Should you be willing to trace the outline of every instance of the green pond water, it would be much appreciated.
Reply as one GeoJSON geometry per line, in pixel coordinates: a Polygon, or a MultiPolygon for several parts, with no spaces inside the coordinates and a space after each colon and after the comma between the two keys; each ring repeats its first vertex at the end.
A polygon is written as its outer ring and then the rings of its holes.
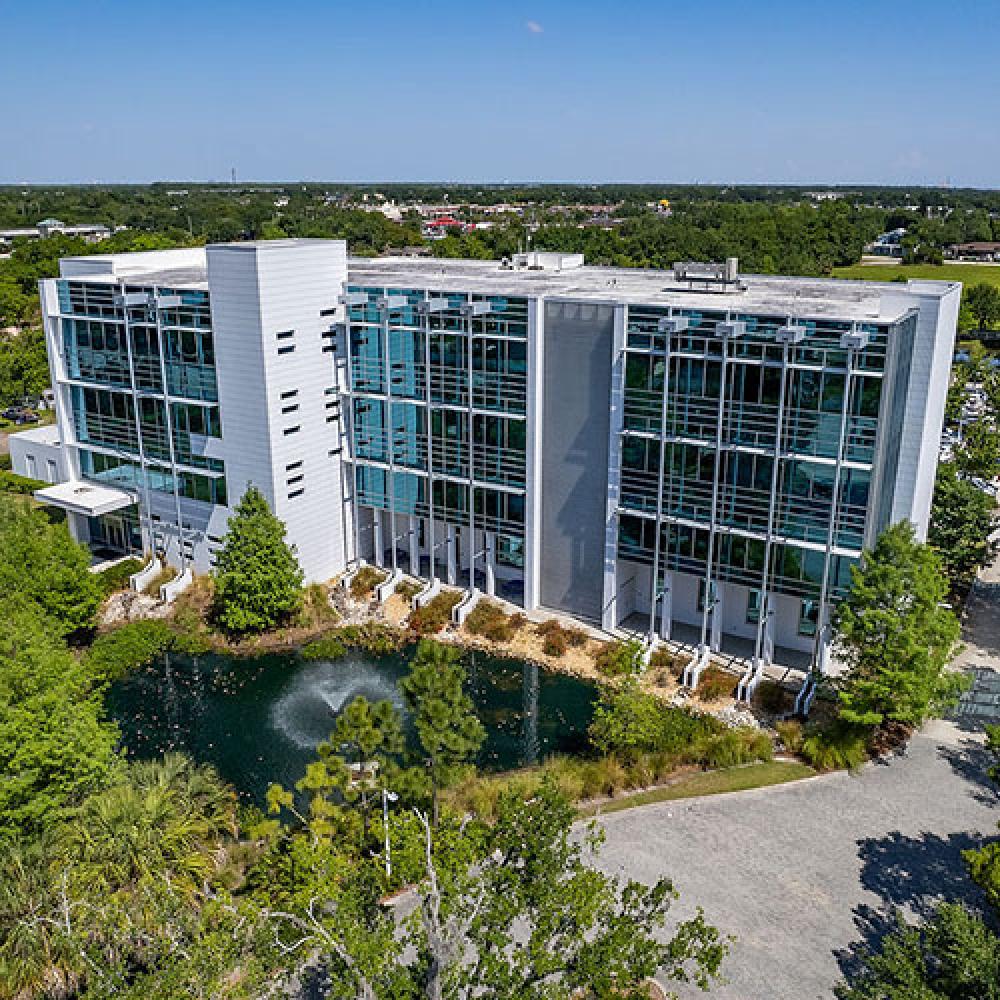
{"type": "MultiPolygon", "coordinates": [[[[353,650],[341,660],[306,662],[292,653],[247,659],[208,655],[192,659],[170,655],[114,685],[107,696],[110,713],[120,726],[126,751],[137,757],[153,757],[169,750],[183,750],[199,762],[210,763],[248,800],[262,804],[267,786],[275,780],[290,788],[315,756],[315,746],[329,736],[336,715],[357,695],[392,701],[403,715],[408,746],[415,749],[415,736],[397,683],[407,674],[412,647],[397,654],[378,656],[353,650]]],[[[570,676],[547,672],[524,662],[494,658],[478,652],[464,655],[470,693],[488,735],[476,763],[486,770],[503,770],[535,763],[554,753],[574,753],[583,750],[597,692],[594,685],[570,676]]]]}

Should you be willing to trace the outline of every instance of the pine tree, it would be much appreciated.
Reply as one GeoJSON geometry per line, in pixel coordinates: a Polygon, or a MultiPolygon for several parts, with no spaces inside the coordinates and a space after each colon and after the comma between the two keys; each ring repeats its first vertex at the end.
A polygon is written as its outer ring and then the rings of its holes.
{"type": "Polygon", "coordinates": [[[303,574],[294,551],[286,542],[284,524],[271,511],[265,498],[259,490],[250,485],[229,521],[227,533],[216,563],[214,616],[218,624],[227,631],[238,634],[264,631],[288,622],[301,609],[303,574]]]}

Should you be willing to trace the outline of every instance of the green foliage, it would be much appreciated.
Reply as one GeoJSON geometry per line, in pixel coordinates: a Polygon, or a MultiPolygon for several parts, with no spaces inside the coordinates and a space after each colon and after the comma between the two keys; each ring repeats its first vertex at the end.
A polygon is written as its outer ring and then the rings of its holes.
{"type": "Polygon", "coordinates": [[[400,685],[413,719],[419,741],[426,758],[426,765],[432,787],[434,822],[438,820],[438,791],[454,773],[456,767],[468,761],[484,742],[485,731],[474,710],[473,702],[465,690],[466,672],[459,662],[460,654],[456,649],[428,640],[422,640],[410,665],[410,672],[400,685]]]}
{"type": "Polygon", "coordinates": [[[374,622],[364,624],[345,626],[332,633],[344,646],[359,648],[376,655],[382,655],[400,651],[408,640],[402,631],[391,626],[374,622]]]}
{"type": "MultiPolygon", "coordinates": [[[[43,331],[39,328],[31,328],[12,335],[0,335],[0,409],[22,404],[23,400],[37,398],[49,386],[50,376],[43,331]]],[[[26,302],[14,304],[3,302],[5,284],[0,276],[0,327],[4,326],[3,320],[5,315],[15,322],[21,322],[38,309],[38,288],[33,289],[26,302]]]]}
{"type": "Polygon", "coordinates": [[[611,642],[603,646],[595,658],[595,664],[600,673],[608,677],[634,677],[642,671],[643,644],[637,640],[611,642]]]}
{"type": "Polygon", "coordinates": [[[68,635],[91,627],[101,599],[100,584],[89,571],[90,556],[87,550],[72,539],[65,524],[53,524],[44,513],[17,500],[0,497],[0,594],[13,595],[36,604],[60,635],[68,635]]]}
{"type": "Polygon", "coordinates": [[[990,563],[997,552],[997,543],[991,538],[997,522],[993,498],[958,476],[954,463],[940,463],[934,492],[928,541],[937,553],[953,593],[961,594],[967,590],[981,567],[990,563]]]}
{"type": "Polygon", "coordinates": [[[302,658],[308,660],[337,660],[346,655],[347,649],[340,640],[332,636],[328,636],[306,643],[299,652],[302,658]]]}
{"type": "Polygon", "coordinates": [[[985,283],[979,283],[966,288],[963,297],[963,303],[977,322],[979,330],[996,329],[1000,324],[1000,289],[993,285],[985,283]]]}
{"type": "Polygon", "coordinates": [[[756,761],[770,761],[773,757],[773,745],[768,735],[761,730],[750,727],[728,728],[719,733],[702,738],[697,749],[697,754],[702,763],[708,768],[725,768],[742,765],[756,761]]]}
{"type": "Polygon", "coordinates": [[[415,609],[408,618],[408,624],[411,630],[418,635],[426,636],[440,632],[450,623],[452,610],[462,599],[462,592],[452,591],[442,591],[422,607],[415,609]]]}
{"type": "Polygon", "coordinates": [[[219,625],[227,631],[236,634],[265,631],[288,623],[301,609],[303,575],[294,551],[285,541],[285,525],[272,514],[263,493],[250,485],[236,508],[216,560],[214,616],[219,625]]]}
{"type": "Polygon", "coordinates": [[[104,721],[100,693],[88,668],[71,654],[60,637],[60,629],[27,601],[5,603],[1,612],[5,627],[0,632],[0,839],[19,833],[36,833],[55,820],[68,814],[82,797],[107,779],[115,762],[116,727],[104,721]]]}
{"type": "MultiPolygon", "coordinates": [[[[963,856],[972,879],[983,891],[996,912],[1000,916],[1000,840],[987,843],[981,848],[964,851],[963,856]]],[[[993,762],[988,770],[989,778],[1000,787],[1000,725],[987,725],[986,730],[986,750],[993,762]]]]}
{"type": "Polygon", "coordinates": [[[591,742],[604,755],[619,755],[626,760],[635,760],[639,754],[661,751],[679,755],[702,739],[720,733],[724,727],[710,716],[698,716],[684,709],[668,706],[655,696],[641,690],[634,680],[619,688],[604,688],[595,709],[593,720],[588,731],[591,742]]]}
{"type": "Polygon", "coordinates": [[[801,746],[802,755],[818,770],[823,771],[845,769],[854,771],[860,768],[868,758],[867,745],[868,731],[866,727],[851,723],[841,718],[821,727],[807,731],[801,746]]]}
{"type": "Polygon", "coordinates": [[[127,558],[103,570],[96,574],[102,593],[106,596],[128,588],[130,577],[141,570],[145,565],[142,560],[135,558],[127,558]]]}
{"type": "Polygon", "coordinates": [[[901,522],[882,531],[873,551],[866,553],[861,568],[853,568],[851,590],[838,608],[836,643],[847,669],[839,682],[840,714],[847,723],[875,727],[891,722],[914,727],[952,702],[960,690],[963,679],[944,670],[960,633],[956,616],[943,605],[949,587],[932,548],[917,542],[910,522],[901,522]]]}
{"type": "Polygon", "coordinates": [[[50,484],[43,481],[22,476],[9,471],[0,470],[0,493],[5,493],[23,496],[30,496],[37,490],[44,488],[50,484]]]}
{"type": "Polygon", "coordinates": [[[94,676],[104,682],[117,680],[137,669],[151,663],[175,646],[175,632],[170,625],[159,619],[144,619],[124,624],[98,636],[91,645],[86,655],[86,662],[94,676]]]}
{"type": "Polygon", "coordinates": [[[365,565],[356,573],[351,582],[350,589],[352,597],[356,600],[362,600],[368,598],[377,586],[387,578],[387,573],[373,566],[365,565]]]}
{"type": "Polygon", "coordinates": [[[777,720],[774,727],[783,745],[789,753],[796,754],[801,752],[805,737],[804,727],[800,721],[796,719],[777,720]]]}
{"type": "Polygon", "coordinates": [[[963,431],[961,443],[955,447],[955,464],[958,470],[966,475],[992,479],[1000,473],[1000,431],[990,422],[984,419],[979,419],[966,425],[963,431]]]}
{"type": "Polygon", "coordinates": [[[859,971],[837,989],[838,1000],[991,1000],[1000,996],[1000,939],[982,918],[958,904],[942,902],[928,921],[918,926],[907,925],[898,914],[896,929],[882,940],[877,949],[867,954],[859,971]]]}

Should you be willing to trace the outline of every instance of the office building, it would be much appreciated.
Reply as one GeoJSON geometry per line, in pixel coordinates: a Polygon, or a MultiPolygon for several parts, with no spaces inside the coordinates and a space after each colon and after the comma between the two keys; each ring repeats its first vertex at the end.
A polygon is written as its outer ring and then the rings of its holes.
{"type": "Polygon", "coordinates": [[[249,482],[259,487],[285,522],[309,580],[327,580],[365,560],[428,581],[497,595],[522,606],[564,612],[613,630],[623,626],[708,649],[730,648],[750,661],[825,665],[831,608],[849,585],[851,568],[886,525],[906,518],[926,533],[961,286],[950,282],[881,283],[739,275],[735,262],[650,271],[586,266],[580,255],[535,252],[499,262],[401,258],[349,259],[341,241],[282,240],[64,260],[60,278],[41,284],[67,482],[41,492],[42,499],[66,507],[81,539],[165,552],[173,564],[209,571],[229,513],[249,482]]]}

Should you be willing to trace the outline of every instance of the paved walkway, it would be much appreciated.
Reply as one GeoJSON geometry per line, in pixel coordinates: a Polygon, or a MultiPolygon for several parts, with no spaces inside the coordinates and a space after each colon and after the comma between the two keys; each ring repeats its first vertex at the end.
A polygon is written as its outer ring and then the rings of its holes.
{"type": "MultiPolygon", "coordinates": [[[[981,743],[947,723],[937,723],[913,740],[906,756],[883,765],[870,765],[859,775],[836,774],[782,786],[722,796],[653,805],[610,815],[601,821],[608,835],[600,866],[648,882],[667,874],[682,894],[675,915],[688,916],[701,904],[708,920],[737,939],[725,966],[728,983],[711,991],[712,1000],[828,1000],[861,941],[879,938],[892,907],[900,906],[914,913],[924,912],[937,895],[975,900],[974,889],[965,877],[959,852],[994,834],[1000,821],[1000,800],[985,779],[981,743]]],[[[705,995],[694,987],[678,988],[684,1000],[705,995]]]]}

